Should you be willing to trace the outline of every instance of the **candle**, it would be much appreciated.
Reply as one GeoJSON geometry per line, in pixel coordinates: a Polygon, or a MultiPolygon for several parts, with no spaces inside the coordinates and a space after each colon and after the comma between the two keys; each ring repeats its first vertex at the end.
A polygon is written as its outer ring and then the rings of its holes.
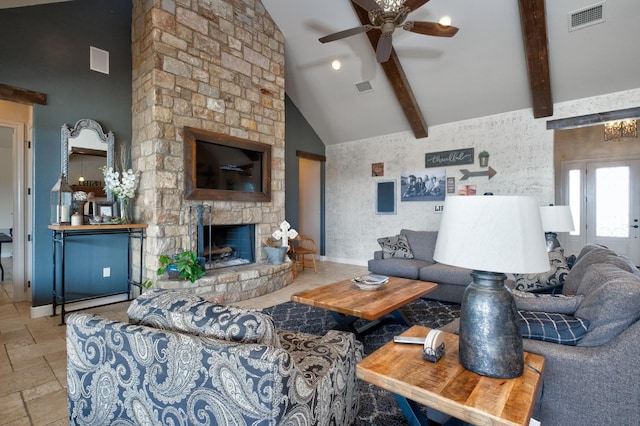
{"type": "Polygon", "coordinates": [[[59,205],[58,208],[60,222],[69,222],[70,220],[69,210],[69,206],[65,205],[59,205]]]}
{"type": "Polygon", "coordinates": [[[71,225],[74,226],[79,226],[83,225],[83,217],[78,211],[71,216],[71,225]]]}

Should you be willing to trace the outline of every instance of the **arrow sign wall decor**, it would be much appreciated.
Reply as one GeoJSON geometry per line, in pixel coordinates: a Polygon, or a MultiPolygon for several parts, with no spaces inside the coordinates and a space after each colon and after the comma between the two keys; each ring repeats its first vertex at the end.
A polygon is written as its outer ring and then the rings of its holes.
{"type": "Polygon", "coordinates": [[[462,180],[466,180],[470,177],[476,177],[487,176],[489,180],[490,179],[498,173],[495,170],[490,167],[486,171],[482,171],[472,172],[466,169],[461,169],[460,172],[464,175],[459,179],[462,180]]]}

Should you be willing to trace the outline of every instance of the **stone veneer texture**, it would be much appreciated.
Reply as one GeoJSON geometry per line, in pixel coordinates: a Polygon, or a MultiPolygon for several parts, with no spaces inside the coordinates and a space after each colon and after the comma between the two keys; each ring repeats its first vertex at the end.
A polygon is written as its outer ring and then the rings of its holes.
{"type": "Polygon", "coordinates": [[[158,255],[174,253],[178,248],[195,249],[195,239],[189,239],[189,207],[202,203],[213,206],[213,224],[257,223],[256,256],[261,256],[260,242],[284,221],[284,43],[283,36],[259,1],[142,0],[133,2],[132,47],[133,61],[133,135],[131,150],[133,168],[142,172],[140,186],[135,202],[135,220],[148,225],[144,257],[145,278],[154,278],[158,255]],[[271,202],[191,201],[184,199],[183,126],[189,126],[272,145],[271,202]]]}

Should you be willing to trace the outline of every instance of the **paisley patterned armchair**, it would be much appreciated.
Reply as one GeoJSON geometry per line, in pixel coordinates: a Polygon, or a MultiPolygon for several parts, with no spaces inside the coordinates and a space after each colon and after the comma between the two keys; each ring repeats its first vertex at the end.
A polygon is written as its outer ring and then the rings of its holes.
{"type": "Polygon", "coordinates": [[[349,425],[357,415],[358,399],[355,365],[362,357],[362,346],[351,334],[335,331],[320,336],[275,329],[270,317],[261,312],[215,305],[183,291],[155,290],[139,297],[129,308],[129,317],[136,324],[113,321],[89,314],[71,314],[67,320],[67,374],[70,424],[224,425],[349,425]]]}

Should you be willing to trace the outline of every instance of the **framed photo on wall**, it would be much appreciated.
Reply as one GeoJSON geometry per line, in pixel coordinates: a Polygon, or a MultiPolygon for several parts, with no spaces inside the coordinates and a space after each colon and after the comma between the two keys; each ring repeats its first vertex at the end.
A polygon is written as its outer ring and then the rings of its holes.
{"type": "Polygon", "coordinates": [[[448,177],[447,176],[446,181],[447,194],[454,194],[455,192],[455,177],[448,177]]]}
{"type": "Polygon", "coordinates": [[[401,174],[401,201],[444,201],[446,194],[446,169],[437,169],[425,170],[417,172],[405,173],[401,174]]]}

